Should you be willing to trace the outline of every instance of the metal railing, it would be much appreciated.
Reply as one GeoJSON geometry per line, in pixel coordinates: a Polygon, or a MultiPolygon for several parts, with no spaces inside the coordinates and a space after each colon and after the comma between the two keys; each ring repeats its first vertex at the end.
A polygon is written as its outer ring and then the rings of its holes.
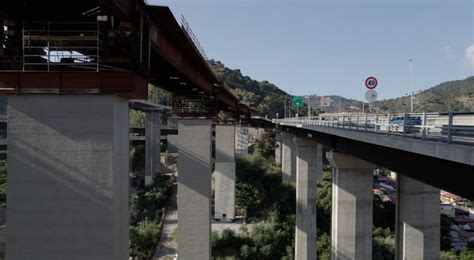
{"type": "Polygon", "coordinates": [[[90,69],[98,71],[101,60],[100,54],[103,44],[102,38],[104,37],[100,30],[100,24],[98,20],[97,22],[39,22],[25,23],[23,29],[22,41],[23,57],[23,70],[43,70],[50,71],[61,70],[66,66],[72,68],[90,69]]]}
{"type": "Polygon", "coordinates": [[[195,96],[174,96],[172,104],[172,113],[174,114],[189,115],[193,114],[194,115],[200,115],[202,116],[215,113],[215,106],[216,106],[214,101],[205,96],[193,95],[195,96]]]}
{"type": "Polygon", "coordinates": [[[449,143],[470,143],[474,144],[474,113],[459,113],[452,112],[448,113],[409,113],[387,114],[350,114],[346,113],[332,114],[321,114],[317,116],[279,119],[274,119],[273,122],[284,125],[292,125],[300,127],[307,127],[316,126],[343,129],[352,131],[367,132],[388,135],[395,135],[426,140],[439,141],[449,143]]]}
{"type": "Polygon", "coordinates": [[[191,28],[185,18],[184,15],[181,15],[181,24],[182,28],[187,35],[194,44],[205,61],[209,60],[208,59],[207,55],[197,38],[193,32],[191,28]]]}

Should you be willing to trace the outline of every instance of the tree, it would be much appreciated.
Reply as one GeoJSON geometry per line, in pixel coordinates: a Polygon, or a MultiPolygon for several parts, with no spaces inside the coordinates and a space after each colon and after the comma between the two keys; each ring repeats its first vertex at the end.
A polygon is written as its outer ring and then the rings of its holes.
{"type": "Polygon", "coordinates": [[[385,259],[389,260],[395,258],[395,239],[394,234],[389,228],[385,228],[377,227],[373,229],[372,259],[385,259]]]}
{"type": "MultiPolygon", "coordinates": [[[[265,221],[263,225],[258,225],[254,227],[250,233],[243,227],[238,234],[229,230],[223,230],[221,237],[217,234],[213,234],[213,256],[217,259],[225,257],[235,257],[239,259],[294,259],[294,234],[296,202],[294,186],[282,182],[280,169],[274,164],[274,160],[261,157],[266,152],[259,152],[251,156],[237,160],[236,201],[238,205],[247,207],[249,217],[260,219],[265,221]]],[[[264,147],[271,146],[270,142],[264,147]]]]}
{"type": "Polygon", "coordinates": [[[6,203],[6,199],[7,183],[7,176],[6,178],[7,171],[6,166],[0,166],[0,206],[1,206],[5,207],[6,203]]]}
{"type": "Polygon", "coordinates": [[[132,257],[136,257],[149,259],[153,254],[156,248],[158,242],[159,232],[159,226],[152,222],[153,221],[145,220],[138,223],[137,226],[133,226],[129,228],[130,244],[130,254],[132,257]]]}
{"type": "Polygon", "coordinates": [[[444,214],[441,214],[440,219],[441,217],[440,226],[440,244],[441,250],[448,250],[452,249],[451,240],[450,230],[452,225],[454,224],[454,218],[444,214]]]}
{"type": "Polygon", "coordinates": [[[317,250],[317,255],[318,259],[325,260],[329,260],[330,258],[330,246],[331,242],[328,233],[321,233],[323,234],[319,234],[318,233],[316,246],[317,250]]]}
{"type": "Polygon", "coordinates": [[[460,260],[470,260],[474,259],[474,249],[470,249],[466,248],[467,249],[462,250],[460,254],[460,260]]]}
{"type": "Polygon", "coordinates": [[[374,196],[373,199],[373,223],[375,227],[388,228],[393,232],[395,229],[395,213],[396,209],[394,204],[392,202],[388,201],[383,201],[381,197],[379,196],[374,196]]]}
{"type": "Polygon", "coordinates": [[[316,199],[317,213],[316,211],[317,219],[317,223],[318,233],[330,233],[331,219],[332,195],[332,184],[331,173],[328,171],[323,171],[323,178],[321,182],[317,184],[316,191],[316,199]]]}

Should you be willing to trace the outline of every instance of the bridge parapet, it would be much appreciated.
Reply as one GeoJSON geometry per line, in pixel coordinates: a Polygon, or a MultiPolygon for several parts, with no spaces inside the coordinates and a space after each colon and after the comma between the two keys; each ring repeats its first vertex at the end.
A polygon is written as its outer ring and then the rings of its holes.
{"type": "Polygon", "coordinates": [[[330,114],[322,114],[317,116],[286,118],[273,120],[274,123],[285,125],[291,125],[300,127],[307,126],[315,126],[344,129],[362,132],[369,132],[388,135],[394,135],[418,139],[450,143],[467,144],[474,144],[474,113],[460,113],[451,112],[447,113],[409,113],[387,114],[338,113],[330,114]]]}

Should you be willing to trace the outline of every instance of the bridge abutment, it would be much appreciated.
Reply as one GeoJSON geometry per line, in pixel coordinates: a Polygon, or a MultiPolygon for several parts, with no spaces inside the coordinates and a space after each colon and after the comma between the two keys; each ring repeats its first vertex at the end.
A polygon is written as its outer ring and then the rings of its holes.
{"type": "Polygon", "coordinates": [[[376,167],[372,164],[349,155],[333,152],[327,152],[327,158],[333,168],[332,202],[331,259],[372,259],[372,237],[373,187],[373,169],[376,167]]]}
{"type": "Polygon", "coordinates": [[[316,259],[316,187],[317,183],[322,177],[323,164],[322,155],[322,145],[305,138],[299,138],[295,137],[294,140],[296,146],[297,158],[296,191],[296,220],[295,243],[295,259],[316,259]]]}
{"type": "Polygon", "coordinates": [[[236,175],[235,152],[235,125],[215,125],[215,135],[216,157],[214,177],[215,179],[215,210],[214,217],[217,219],[223,219],[224,217],[228,220],[231,220],[235,218],[235,185],[236,175]]]}
{"type": "Polygon", "coordinates": [[[10,95],[8,103],[8,202],[6,234],[6,259],[129,259],[128,238],[129,216],[129,175],[129,112],[127,100],[111,95],[10,95]]]}
{"type": "Polygon", "coordinates": [[[211,120],[205,119],[197,119],[195,120],[179,120],[178,125],[178,191],[177,195],[178,211],[178,248],[179,258],[184,260],[199,259],[210,259],[211,255],[211,226],[210,222],[211,214],[211,162],[212,124],[211,120]]]}
{"type": "Polygon", "coordinates": [[[161,123],[160,116],[161,114],[155,111],[146,111],[145,132],[145,139],[146,137],[145,146],[145,185],[151,184],[153,178],[159,174],[161,165],[160,157],[161,153],[161,123]]]}
{"type": "Polygon", "coordinates": [[[396,259],[439,259],[440,255],[440,190],[405,176],[397,174],[397,192],[396,237],[396,259]]]}

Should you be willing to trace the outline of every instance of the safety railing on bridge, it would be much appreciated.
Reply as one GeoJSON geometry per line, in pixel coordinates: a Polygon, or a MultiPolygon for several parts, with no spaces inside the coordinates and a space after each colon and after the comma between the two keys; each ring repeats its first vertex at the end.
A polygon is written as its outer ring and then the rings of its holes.
{"type": "Polygon", "coordinates": [[[103,47],[103,40],[104,36],[100,29],[100,24],[98,20],[97,22],[37,22],[25,23],[23,29],[22,43],[23,53],[23,70],[35,70],[54,71],[63,70],[65,66],[78,69],[90,69],[98,71],[101,61],[100,53],[103,47]]]}
{"type": "Polygon", "coordinates": [[[388,114],[349,114],[345,113],[331,114],[321,114],[317,116],[274,119],[274,123],[301,126],[313,126],[326,127],[366,132],[389,135],[396,135],[406,137],[416,138],[425,140],[440,141],[448,143],[470,143],[474,144],[474,113],[458,113],[452,112],[450,113],[410,113],[388,114]]]}

